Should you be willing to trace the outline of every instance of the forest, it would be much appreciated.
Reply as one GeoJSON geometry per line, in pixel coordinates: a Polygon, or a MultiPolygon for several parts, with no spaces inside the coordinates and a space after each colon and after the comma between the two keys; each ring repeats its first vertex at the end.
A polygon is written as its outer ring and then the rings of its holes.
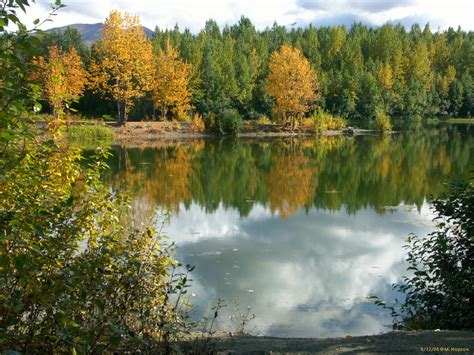
{"type": "MultiPolygon", "coordinates": [[[[116,117],[119,125],[129,120],[193,120],[194,127],[234,130],[242,119],[256,122],[280,121],[293,127],[311,117],[335,117],[360,121],[386,117],[418,121],[420,117],[472,116],[473,33],[454,29],[432,33],[428,25],[423,30],[415,24],[408,32],[402,25],[387,24],[377,29],[355,23],[350,29],[340,26],[291,29],[276,25],[259,32],[246,17],[223,30],[211,19],[197,35],[188,31],[156,29],[152,38],[146,37],[138,17],[113,10],[105,21],[103,37],[89,48],[83,45],[80,33],[73,29],[46,34],[39,28],[64,6],[59,0],[52,3],[50,17],[36,20],[32,29],[21,22],[21,13],[30,12],[31,0],[0,0],[0,351],[5,354],[214,353],[201,345],[212,345],[213,326],[222,306],[220,299],[210,308],[210,317],[194,321],[191,286],[200,280],[199,272],[206,269],[205,262],[196,267],[179,259],[173,239],[168,242],[163,227],[175,212],[195,204],[209,215],[222,207],[234,211],[239,223],[253,214],[254,207],[268,212],[273,227],[298,215],[318,223],[307,211],[335,213],[345,209],[344,220],[353,220],[357,213],[373,210],[377,216],[403,217],[403,207],[423,208],[429,193],[439,194],[448,175],[466,180],[473,163],[471,126],[414,130],[398,135],[357,137],[319,137],[302,140],[287,137],[278,140],[244,139],[175,140],[170,143],[155,136],[150,148],[110,147],[97,142],[90,150],[74,145],[67,116],[71,111],[81,118],[116,117]]],[[[405,329],[472,329],[473,189],[472,182],[454,185],[446,196],[433,200],[436,216],[445,218],[427,238],[409,235],[407,260],[415,274],[397,287],[408,296],[397,314],[391,304],[378,302],[399,319],[394,326],[405,329]]],[[[314,240],[315,225],[305,228],[318,252],[302,259],[316,260],[323,254],[341,256],[331,261],[340,275],[339,261],[357,252],[356,264],[361,264],[357,249],[341,253],[336,245],[334,255],[314,240]]],[[[273,295],[263,302],[278,314],[278,301],[295,298],[275,283],[273,295]]],[[[241,265],[254,265],[235,237],[228,252],[241,257],[241,265]]],[[[286,245],[296,250],[301,243],[291,227],[288,240],[281,252],[265,249],[270,254],[289,254],[286,245]]],[[[384,238],[375,224],[362,220],[363,234],[384,238]]],[[[260,289],[235,280],[248,297],[258,297],[260,289]]],[[[293,283],[306,267],[285,267],[295,273],[283,273],[293,283]]],[[[312,296],[300,304],[310,310],[325,299],[312,296]]],[[[325,289],[313,281],[301,283],[304,289],[325,289]]],[[[199,255],[209,260],[222,254],[205,250],[199,255]]],[[[243,238],[252,241],[252,251],[266,238],[243,238]]],[[[285,259],[270,263],[272,276],[285,259]]],[[[306,326],[300,307],[295,307],[298,322],[306,326]]],[[[224,271],[223,264],[211,263],[210,269],[224,271]]],[[[337,230],[341,239],[349,239],[345,228],[337,230]]],[[[262,277],[259,284],[273,283],[272,278],[262,277]]],[[[344,322],[352,311],[344,306],[344,322]]],[[[238,264],[228,271],[238,276],[238,264]]],[[[373,297],[361,295],[365,304],[373,297]]],[[[408,220],[391,221],[404,226],[408,220]]]]}
{"type": "MultiPolygon", "coordinates": [[[[83,45],[80,33],[71,27],[63,32],[38,33],[42,57],[38,63],[51,70],[55,67],[47,64],[69,56],[80,56],[81,62],[73,58],[74,81],[79,89],[67,95],[67,99],[76,99],[71,107],[86,117],[118,117],[119,123],[131,120],[171,119],[181,121],[201,116],[208,127],[222,115],[253,121],[301,119],[316,111],[327,113],[357,122],[373,120],[380,113],[393,119],[412,120],[429,117],[471,117],[473,110],[473,80],[474,46],[473,33],[451,28],[445,31],[433,31],[427,23],[423,28],[415,24],[408,30],[400,24],[388,24],[375,28],[355,22],[349,29],[343,26],[290,28],[276,24],[261,31],[257,30],[248,17],[242,17],[236,24],[222,28],[213,20],[208,20],[200,33],[193,33],[189,30],[156,28],[152,38],[147,38],[140,26],[140,20],[134,16],[113,11],[106,21],[102,39],[93,43],[90,48],[83,45]]],[[[49,97],[59,97],[57,90],[42,96],[53,110],[58,107],[49,97]]]]}

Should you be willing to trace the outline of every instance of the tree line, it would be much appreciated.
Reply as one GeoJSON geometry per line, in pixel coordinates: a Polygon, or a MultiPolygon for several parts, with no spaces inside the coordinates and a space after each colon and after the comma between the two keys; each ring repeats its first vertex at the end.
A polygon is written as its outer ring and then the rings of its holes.
{"type": "Polygon", "coordinates": [[[380,112],[394,118],[412,119],[437,116],[471,117],[473,110],[473,34],[459,29],[433,32],[428,23],[423,29],[415,23],[408,31],[400,24],[387,24],[375,29],[355,22],[349,29],[343,26],[325,27],[288,28],[276,24],[259,32],[248,18],[242,17],[237,24],[221,29],[214,20],[209,20],[198,34],[193,34],[188,29],[181,31],[177,25],[173,30],[156,28],[152,39],[146,38],[137,17],[113,11],[105,23],[103,38],[88,48],[83,46],[79,32],[71,27],[62,33],[56,32],[41,35],[42,47],[46,57],[49,47],[57,46],[66,52],[76,48],[88,73],[88,84],[75,107],[83,114],[89,116],[118,115],[121,124],[129,114],[134,119],[155,118],[185,120],[197,113],[209,121],[230,109],[244,119],[255,120],[266,117],[291,123],[317,109],[352,120],[373,119],[380,112]]]}

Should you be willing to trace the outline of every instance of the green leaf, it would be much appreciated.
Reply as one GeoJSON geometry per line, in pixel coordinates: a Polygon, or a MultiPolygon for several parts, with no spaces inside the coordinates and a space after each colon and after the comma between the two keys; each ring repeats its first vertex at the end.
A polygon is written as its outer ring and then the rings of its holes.
{"type": "Polygon", "coordinates": [[[121,341],[121,337],[122,338],[120,334],[113,334],[115,335],[111,335],[109,339],[110,342],[113,347],[118,347],[121,341]]]}
{"type": "Polygon", "coordinates": [[[74,329],[78,329],[80,327],[79,324],[78,325],[75,321],[71,320],[70,320],[66,323],[70,328],[74,329]]]}
{"type": "Polygon", "coordinates": [[[40,103],[36,102],[33,107],[34,112],[38,113],[39,112],[41,111],[42,107],[42,105],[40,103]]]}
{"type": "Polygon", "coordinates": [[[72,205],[74,201],[74,197],[71,195],[66,201],[66,205],[68,206],[72,206],[72,205]]]}
{"type": "Polygon", "coordinates": [[[43,230],[39,227],[34,227],[35,234],[38,236],[43,237],[44,235],[44,234],[43,230]]]}
{"type": "Polygon", "coordinates": [[[17,18],[18,17],[12,14],[8,14],[7,16],[9,20],[16,24],[17,23],[19,22],[19,19],[17,18]]]}

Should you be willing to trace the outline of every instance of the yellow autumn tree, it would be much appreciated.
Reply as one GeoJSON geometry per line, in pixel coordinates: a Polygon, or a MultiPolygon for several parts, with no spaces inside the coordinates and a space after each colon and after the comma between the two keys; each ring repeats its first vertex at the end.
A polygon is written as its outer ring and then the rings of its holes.
{"type": "Polygon", "coordinates": [[[187,110],[192,109],[190,84],[192,69],[191,65],[181,60],[179,56],[179,52],[171,46],[168,38],[165,50],[159,50],[155,58],[155,62],[154,78],[152,86],[152,97],[154,108],[160,110],[162,118],[166,119],[169,110],[171,110],[175,118],[180,119],[184,117],[187,110]]]}
{"type": "Polygon", "coordinates": [[[34,80],[41,84],[41,95],[51,106],[56,117],[74,100],[78,99],[83,92],[87,81],[87,73],[84,68],[80,56],[74,47],[68,52],[63,52],[58,46],[51,46],[48,51],[48,55],[46,58],[42,56],[33,60],[33,62],[39,69],[32,74],[34,80]]]}
{"type": "Polygon", "coordinates": [[[272,53],[269,64],[269,70],[267,90],[269,94],[273,96],[275,100],[275,104],[273,110],[274,115],[285,123],[289,123],[293,129],[295,125],[295,120],[302,118],[306,112],[312,108],[315,101],[319,96],[316,92],[318,85],[316,78],[316,73],[299,49],[284,44],[279,51],[272,53]]]}
{"type": "Polygon", "coordinates": [[[105,21],[103,36],[93,50],[93,60],[90,66],[90,86],[95,91],[111,97],[117,102],[118,124],[123,125],[127,120],[128,115],[135,99],[143,96],[150,88],[153,66],[152,44],[146,36],[141,25],[138,17],[127,13],[123,14],[114,10],[105,21]]]}
{"type": "Polygon", "coordinates": [[[393,73],[392,66],[389,64],[382,63],[382,64],[379,69],[378,74],[378,80],[383,90],[391,90],[393,85],[393,73]]]}

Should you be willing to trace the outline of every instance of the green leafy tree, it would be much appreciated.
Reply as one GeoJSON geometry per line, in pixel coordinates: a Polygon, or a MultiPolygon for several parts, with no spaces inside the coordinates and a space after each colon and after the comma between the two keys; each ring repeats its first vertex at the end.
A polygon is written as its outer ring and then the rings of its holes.
{"type": "Polygon", "coordinates": [[[61,47],[63,51],[68,52],[74,48],[77,50],[83,61],[88,61],[90,57],[90,51],[84,44],[80,32],[75,28],[71,27],[67,27],[63,32],[57,31],[41,33],[39,38],[41,42],[41,50],[44,56],[46,55],[50,47],[55,46],[61,47]]]}
{"type": "Polygon", "coordinates": [[[367,119],[371,120],[371,119],[375,118],[377,110],[382,106],[382,99],[379,87],[375,78],[370,72],[363,73],[359,85],[359,90],[357,96],[357,112],[360,116],[360,118],[367,119]]]}
{"type": "Polygon", "coordinates": [[[311,24],[304,30],[302,38],[302,42],[301,49],[306,57],[314,68],[321,68],[321,55],[319,47],[319,43],[317,29],[311,24]]]}
{"type": "Polygon", "coordinates": [[[406,297],[399,310],[385,305],[379,301],[377,303],[392,310],[395,327],[407,329],[463,329],[470,330],[474,329],[474,312],[472,306],[474,275],[474,224],[472,216],[474,215],[474,188],[472,183],[458,183],[450,183],[448,192],[433,202],[436,214],[437,230],[423,238],[413,235],[409,237],[407,247],[408,253],[407,259],[410,264],[408,270],[412,270],[412,275],[405,278],[405,282],[397,287],[406,297]]]}
{"type": "Polygon", "coordinates": [[[210,113],[219,114],[225,109],[230,108],[238,95],[238,85],[236,80],[234,62],[234,46],[235,42],[229,34],[222,36],[216,23],[212,21],[207,21],[204,36],[205,37],[201,67],[201,87],[203,95],[199,104],[204,113],[210,113]]]}

